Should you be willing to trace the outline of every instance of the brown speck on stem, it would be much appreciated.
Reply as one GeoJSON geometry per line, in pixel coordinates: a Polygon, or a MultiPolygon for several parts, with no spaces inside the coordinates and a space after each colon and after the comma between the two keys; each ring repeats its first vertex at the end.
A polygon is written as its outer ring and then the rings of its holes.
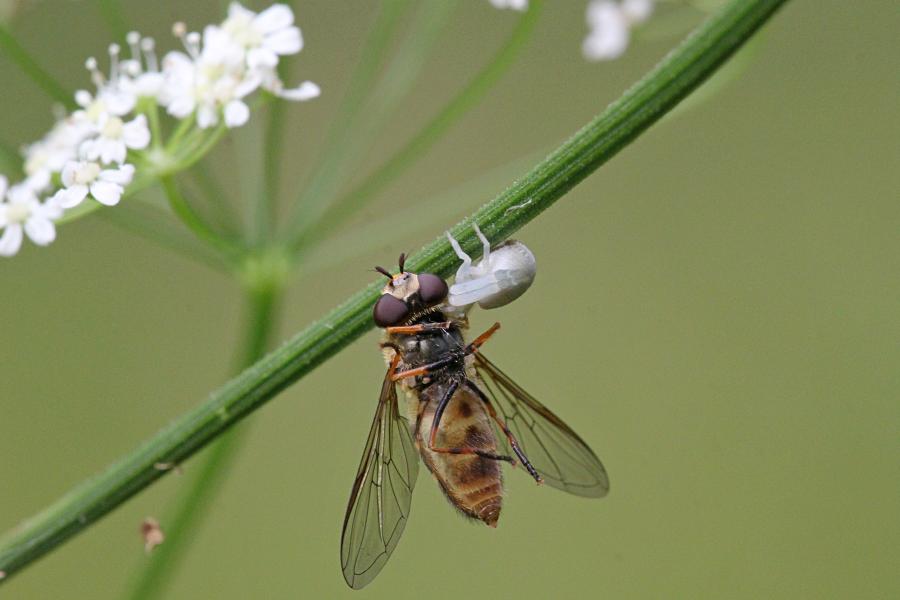
{"type": "Polygon", "coordinates": [[[157,546],[164,542],[165,536],[157,520],[151,517],[146,517],[142,523],[140,529],[144,542],[145,552],[149,554],[157,546]]]}
{"type": "Polygon", "coordinates": [[[173,470],[176,475],[180,475],[183,474],[183,468],[179,465],[174,463],[166,462],[158,462],[154,464],[154,469],[161,471],[166,471],[173,470]]]}

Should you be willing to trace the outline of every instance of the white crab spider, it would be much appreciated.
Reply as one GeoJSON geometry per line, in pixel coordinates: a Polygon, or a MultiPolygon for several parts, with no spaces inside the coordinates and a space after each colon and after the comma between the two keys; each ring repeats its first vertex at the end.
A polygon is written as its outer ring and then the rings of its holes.
{"type": "Polygon", "coordinates": [[[492,251],[489,241],[480,230],[477,224],[473,223],[473,228],[483,245],[483,257],[475,264],[448,231],[446,235],[456,254],[464,262],[457,271],[454,284],[449,288],[448,304],[457,307],[465,307],[475,303],[485,309],[497,308],[511,302],[523,294],[533,282],[536,272],[536,263],[534,255],[523,243],[515,240],[508,240],[492,251]]]}

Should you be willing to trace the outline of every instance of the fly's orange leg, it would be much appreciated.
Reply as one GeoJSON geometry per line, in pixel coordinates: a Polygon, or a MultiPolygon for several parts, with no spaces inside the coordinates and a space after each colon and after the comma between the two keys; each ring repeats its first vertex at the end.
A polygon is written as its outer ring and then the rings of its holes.
{"type": "Polygon", "coordinates": [[[454,357],[449,357],[444,359],[437,361],[411,369],[397,372],[394,372],[391,376],[392,381],[397,381],[411,377],[416,377],[422,375],[426,375],[453,362],[457,359],[454,357]]]}
{"type": "Polygon", "coordinates": [[[439,402],[436,408],[430,431],[428,443],[428,449],[433,452],[459,455],[464,454],[474,454],[484,458],[509,462],[515,464],[513,458],[470,447],[456,448],[439,448],[435,447],[435,440],[438,429],[443,413],[453,396],[459,385],[459,381],[452,381],[439,402]]]}
{"type": "Polygon", "coordinates": [[[478,351],[478,350],[500,327],[500,323],[496,322],[493,326],[473,340],[466,348],[465,353],[468,355],[478,351]]]}
{"type": "Polygon", "coordinates": [[[516,439],[503,420],[500,419],[494,407],[488,398],[478,387],[475,383],[467,379],[465,383],[469,390],[479,397],[486,407],[490,416],[505,434],[511,447],[516,455],[520,460],[527,471],[535,480],[539,484],[543,484],[543,479],[530,462],[521,449],[516,439]]]}
{"type": "Polygon", "coordinates": [[[445,330],[450,329],[452,323],[446,320],[445,322],[429,323],[405,326],[393,326],[385,328],[388,334],[414,334],[426,331],[445,330]]]}

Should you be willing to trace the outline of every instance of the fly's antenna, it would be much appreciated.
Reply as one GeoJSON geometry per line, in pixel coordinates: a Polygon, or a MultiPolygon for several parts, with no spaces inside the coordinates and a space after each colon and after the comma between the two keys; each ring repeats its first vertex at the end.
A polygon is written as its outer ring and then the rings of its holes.
{"type": "Polygon", "coordinates": [[[388,271],[384,268],[380,266],[377,266],[373,269],[377,272],[385,276],[390,280],[393,280],[393,277],[389,271],[388,271]]]}
{"type": "Polygon", "coordinates": [[[401,273],[406,271],[405,270],[406,253],[401,253],[399,257],[398,262],[400,270],[401,273]]]}

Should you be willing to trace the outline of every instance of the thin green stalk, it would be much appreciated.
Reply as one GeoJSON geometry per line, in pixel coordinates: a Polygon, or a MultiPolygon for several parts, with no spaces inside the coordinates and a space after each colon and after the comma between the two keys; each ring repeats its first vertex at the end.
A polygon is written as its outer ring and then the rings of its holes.
{"type": "Polygon", "coordinates": [[[196,236],[227,256],[232,256],[239,250],[233,243],[222,237],[207,224],[180,193],[173,176],[162,176],[160,180],[170,206],[173,212],[196,236]]]}
{"type": "Polygon", "coordinates": [[[144,98],[139,101],[138,110],[146,115],[149,124],[149,128],[151,132],[151,142],[153,150],[161,151],[163,147],[163,138],[162,129],[160,121],[159,107],[155,99],[151,98],[144,98]]]}
{"type": "Polygon", "coordinates": [[[196,121],[195,113],[193,113],[187,117],[182,119],[170,137],[166,144],[166,150],[171,154],[181,147],[182,140],[188,132],[192,131],[192,128],[196,121]]]}
{"type": "Polygon", "coordinates": [[[20,45],[6,25],[0,23],[0,50],[21,68],[21,70],[49,95],[70,110],[76,108],[74,97],[45,70],[36,61],[24,47],[20,45]]]}
{"type": "MultiPolygon", "coordinates": [[[[343,173],[361,160],[371,148],[401,100],[409,94],[426,63],[434,46],[440,37],[441,32],[457,10],[459,0],[443,0],[439,2],[421,2],[406,36],[401,42],[387,66],[383,75],[372,92],[370,100],[362,111],[360,122],[353,132],[352,139],[353,143],[344,148],[342,157],[343,173]]],[[[325,197],[322,201],[331,201],[335,198],[325,197]]]]}
{"type": "Polygon", "coordinates": [[[210,167],[204,160],[196,162],[188,172],[196,189],[204,196],[207,204],[215,208],[214,213],[218,225],[224,229],[226,233],[233,236],[238,234],[240,228],[239,221],[229,195],[210,171],[210,167]]]}
{"type": "Polygon", "coordinates": [[[342,176],[346,151],[353,142],[352,134],[358,125],[362,106],[374,86],[374,82],[382,66],[395,30],[408,4],[408,0],[385,0],[373,29],[363,49],[361,58],[350,80],[350,84],[330,128],[320,160],[313,170],[312,179],[302,186],[296,202],[289,230],[293,231],[308,220],[308,215],[318,209],[312,203],[322,203],[334,190],[342,176]]]}
{"type": "Polygon", "coordinates": [[[146,207],[144,202],[135,202],[119,207],[115,210],[98,212],[98,216],[116,226],[136,234],[158,245],[183,257],[203,264],[223,273],[233,273],[233,267],[211,248],[185,232],[183,227],[176,224],[170,215],[165,215],[168,222],[162,221],[159,208],[146,207]]]}
{"type": "Polygon", "coordinates": [[[376,86],[372,97],[371,108],[367,110],[367,119],[375,130],[407,95],[418,78],[442,32],[453,15],[457,12],[459,0],[444,0],[440,2],[426,2],[419,6],[409,32],[398,48],[383,76],[376,86]]]}
{"type": "Polygon", "coordinates": [[[175,171],[181,171],[189,168],[208,154],[224,135],[228,129],[226,125],[222,123],[212,130],[199,130],[203,133],[196,139],[191,138],[191,144],[185,144],[187,150],[177,153],[177,158],[172,170],[175,171]]]}
{"type": "MultiPolygon", "coordinates": [[[[188,488],[182,491],[172,517],[165,519],[166,542],[156,549],[149,562],[139,575],[128,597],[134,600],[144,600],[160,597],[173,576],[210,506],[229,473],[230,467],[247,437],[249,423],[243,423],[223,436],[212,446],[188,488]]],[[[244,343],[241,347],[237,371],[247,368],[261,358],[270,344],[275,330],[280,293],[278,285],[259,289],[247,290],[244,343]]]]}
{"type": "Polygon", "coordinates": [[[284,124],[285,102],[274,102],[269,105],[264,134],[263,152],[261,157],[264,174],[262,178],[262,192],[257,203],[256,222],[256,237],[258,241],[269,238],[276,222],[278,209],[278,197],[281,184],[281,160],[285,129],[284,124]]]}
{"type": "MultiPolygon", "coordinates": [[[[9,577],[90,525],[165,474],[154,467],[158,462],[180,463],[373,327],[370,310],[384,283],[376,280],[212,394],[208,399],[178,419],[97,477],[86,481],[0,540],[0,569],[9,577]]],[[[450,231],[474,257],[480,254],[480,245],[470,228],[476,221],[492,242],[498,243],[529,222],[644,132],[713,73],[788,0],[731,0],[631,89],[514,184],[450,231]]],[[[459,262],[443,235],[406,261],[409,269],[448,276],[459,262]]]]}
{"type": "Polygon", "coordinates": [[[471,108],[477,104],[510,67],[530,37],[537,22],[541,7],[540,0],[532,0],[528,10],[521,18],[509,38],[490,63],[483,68],[458,95],[451,100],[428,124],[380,167],[349,192],[328,206],[322,206],[318,213],[302,223],[292,245],[295,252],[300,253],[317,239],[335,229],[398,176],[410,168],[471,108]]]}

